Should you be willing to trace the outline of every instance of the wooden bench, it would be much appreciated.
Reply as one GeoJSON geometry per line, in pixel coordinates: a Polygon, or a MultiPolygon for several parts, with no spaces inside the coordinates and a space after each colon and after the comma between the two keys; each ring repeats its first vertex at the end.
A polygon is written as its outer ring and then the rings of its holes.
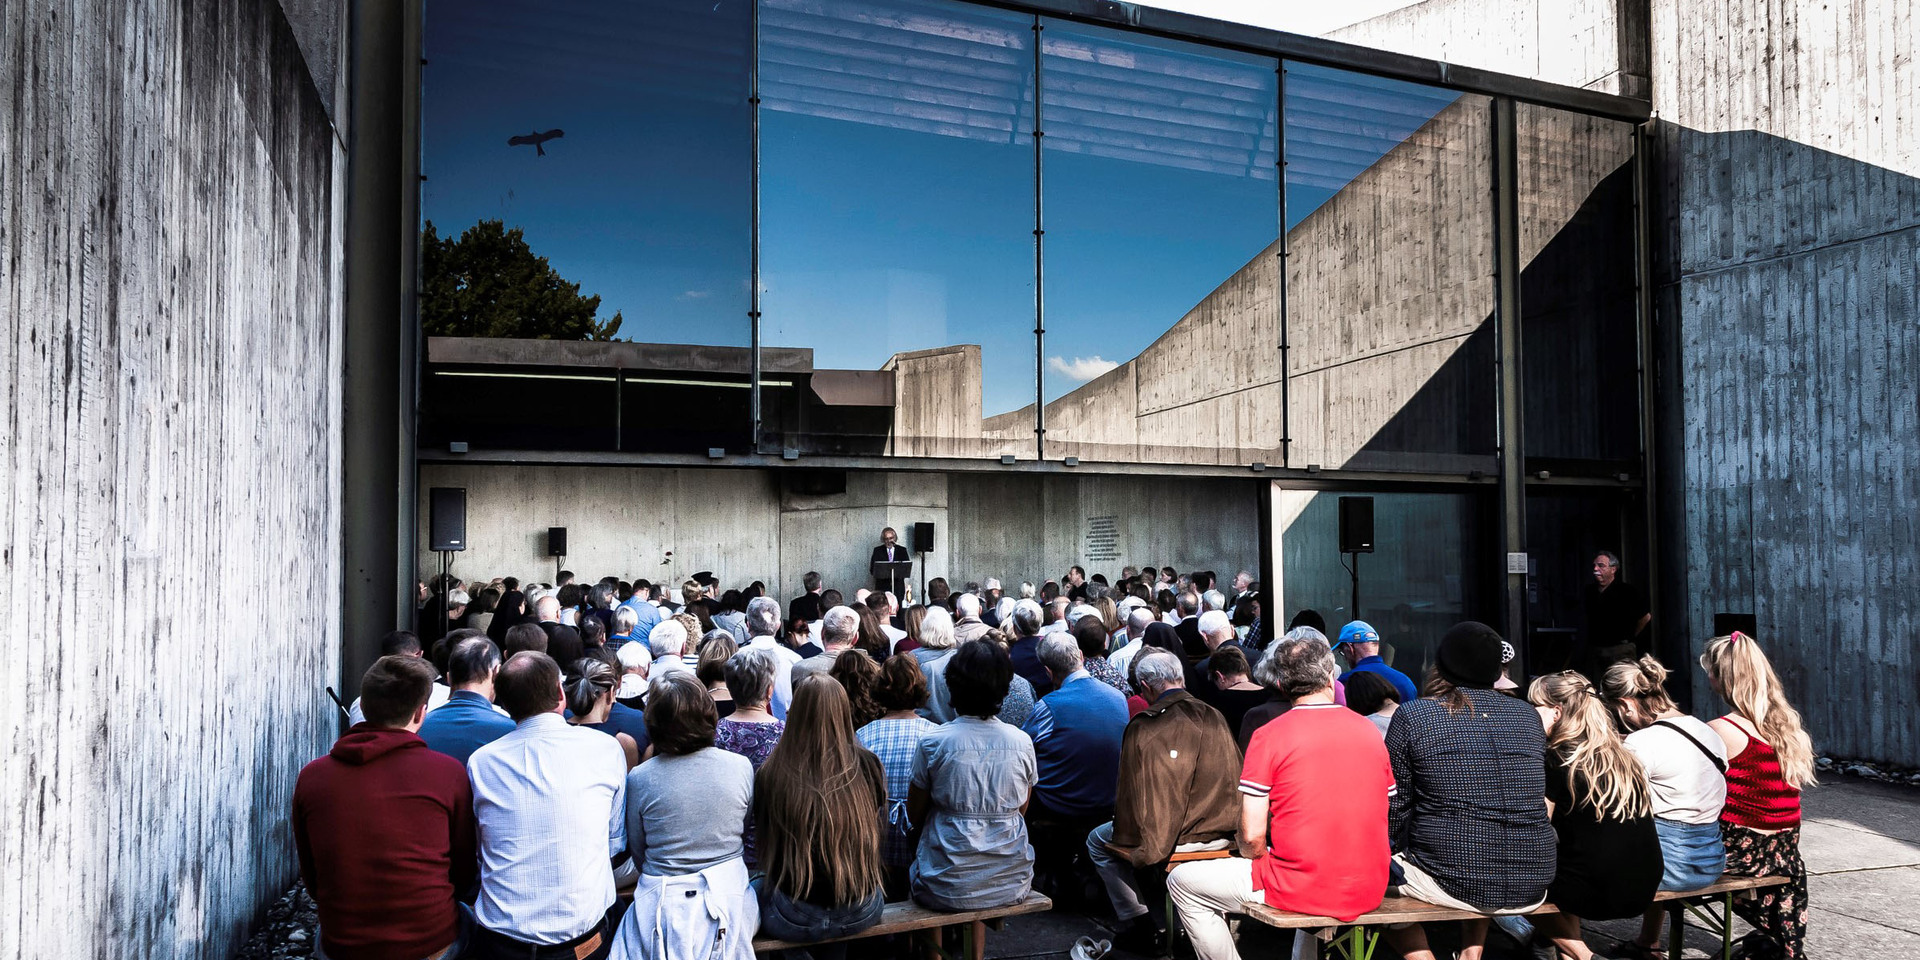
{"type": "MultiPolygon", "coordinates": [[[[1348,960],[1372,960],[1379,940],[1377,928],[1396,924],[1438,922],[1481,918],[1485,915],[1434,905],[1410,897],[1386,896],[1379,907],[1349,922],[1278,910],[1260,901],[1243,903],[1246,915],[1264,924],[1281,929],[1337,929],[1330,942],[1336,954],[1348,960]]],[[[1659,892],[1654,897],[1655,904],[1665,904],[1670,918],[1669,959],[1679,960],[1686,913],[1691,912],[1711,929],[1718,929],[1722,935],[1722,957],[1730,957],[1732,945],[1732,902],[1735,894],[1786,884],[1786,877],[1754,878],[1728,875],[1711,885],[1693,891],[1659,892]],[[1716,904],[1721,908],[1717,915],[1713,910],[1716,904]]],[[[1559,913],[1557,906],[1547,903],[1529,912],[1529,916],[1559,913]]]]}
{"type": "MultiPolygon", "coordinates": [[[[956,912],[937,911],[911,901],[890,902],[885,905],[881,919],[876,925],[850,937],[832,938],[815,942],[824,943],[901,934],[916,934],[932,952],[949,960],[979,960],[983,957],[985,933],[989,926],[999,930],[1000,921],[1007,917],[1049,911],[1052,907],[1051,899],[1034,891],[1020,903],[998,908],[956,912]],[[940,931],[959,927],[963,950],[959,957],[949,952],[941,941],[940,931]]],[[[805,947],[811,944],[759,937],[752,942],[755,953],[805,947]]]]}

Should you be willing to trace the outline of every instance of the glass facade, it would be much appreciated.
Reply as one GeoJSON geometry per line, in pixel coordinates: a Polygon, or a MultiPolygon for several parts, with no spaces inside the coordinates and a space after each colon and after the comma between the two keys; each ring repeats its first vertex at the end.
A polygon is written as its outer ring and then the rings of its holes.
{"type": "MultiPolygon", "coordinates": [[[[430,1],[424,31],[421,321],[427,340],[421,442],[550,449],[1091,461],[1218,467],[1256,464],[1461,477],[1497,470],[1495,101],[1488,96],[953,0],[738,0],[633,4],[430,1]],[[513,416],[557,396],[594,408],[580,429],[520,431],[513,416]],[[598,341],[557,352],[516,342],[476,348],[473,339],[598,341]]],[[[1640,442],[1631,125],[1522,103],[1517,118],[1526,469],[1598,477],[1637,472],[1640,442]]]]}
{"type": "Polygon", "coordinates": [[[1288,405],[1293,463],[1375,470],[1420,469],[1439,472],[1490,470],[1496,446],[1493,314],[1495,305],[1491,101],[1483,97],[1322,67],[1289,63],[1286,76],[1288,405]]]}
{"type": "Polygon", "coordinates": [[[1548,469],[1555,473],[1632,471],[1640,450],[1633,180],[1634,131],[1630,124],[1520,103],[1516,116],[1523,351],[1523,421],[1529,470],[1548,469]]]}
{"type": "Polygon", "coordinates": [[[811,351],[813,370],[878,381],[893,392],[891,410],[836,402],[834,391],[797,387],[769,392],[763,445],[806,451],[961,457],[1033,454],[1033,49],[1032,18],[980,7],[918,0],[762,0],[760,14],[762,343],[811,351]]]}
{"type": "Polygon", "coordinates": [[[1279,337],[1274,278],[1278,225],[1277,152],[1279,124],[1278,61],[1095,27],[1047,21],[1043,25],[1043,175],[1046,304],[1043,345],[1046,455],[1133,462],[1245,463],[1281,459],[1282,413],[1274,387],[1279,337]]]}
{"type": "Polygon", "coordinates": [[[1303,609],[1319,612],[1333,638],[1347,621],[1364,619],[1382,635],[1382,656],[1418,682],[1446,630],[1465,619],[1499,623],[1499,595],[1472,571],[1488,569],[1498,556],[1494,501],[1487,493],[1359,493],[1373,501],[1373,552],[1353,556],[1339,552],[1339,494],[1308,491],[1285,491],[1279,496],[1275,521],[1281,548],[1281,593],[1278,602],[1288,621],[1303,609]],[[1357,572],[1358,608],[1353,604],[1357,572]]]}

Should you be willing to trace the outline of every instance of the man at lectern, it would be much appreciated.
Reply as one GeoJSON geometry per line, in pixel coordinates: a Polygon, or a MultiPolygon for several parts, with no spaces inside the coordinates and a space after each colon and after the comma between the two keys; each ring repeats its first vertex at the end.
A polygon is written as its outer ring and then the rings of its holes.
{"type": "Polygon", "coordinates": [[[898,544],[896,531],[890,526],[881,531],[881,543],[874,548],[870,560],[870,570],[875,578],[876,588],[898,593],[910,573],[911,558],[906,548],[898,544]]]}

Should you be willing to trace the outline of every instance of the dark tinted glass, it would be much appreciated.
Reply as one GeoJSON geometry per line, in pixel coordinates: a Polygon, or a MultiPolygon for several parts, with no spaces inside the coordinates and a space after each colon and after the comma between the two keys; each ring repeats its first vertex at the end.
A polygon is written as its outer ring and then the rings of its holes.
{"type": "Polygon", "coordinates": [[[1337,639],[1339,628],[1351,619],[1364,619],[1382,635],[1382,656],[1418,683],[1442,634],[1460,620],[1471,619],[1497,625],[1501,620],[1499,566],[1492,497],[1482,494],[1365,494],[1373,499],[1373,553],[1358,554],[1359,602],[1357,616],[1352,604],[1353,584],[1347,556],[1339,552],[1339,494],[1303,491],[1282,491],[1275,521],[1281,538],[1282,586],[1277,636],[1301,609],[1314,609],[1326,620],[1330,639],[1337,639]]]}
{"type": "MultiPolygon", "coordinates": [[[[510,0],[432,0],[425,10],[422,122],[422,217],[431,233],[422,252],[421,317],[427,336],[634,340],[631,363],[655,378],[691,377],[744,394],[748,376],[751,222],[750,5],[738,0],[656,0],[635,4],[510,0]],[[688,346],[731,347],[733,351],[689,351],[688,346]]],[[[612,378],[617,361],[611,354],[587,349],[566,373],[612,378]]],[[[505,402],[528,406],[540,395],[517,389],[533,381],[508,377],[495,384],[505,402]]],[[[744,448],[747,419],[705,426],[744,448]]],[[[709,409],[653,411],[663,416],[716,418],[734,409],[718,402],[709,409]]],[[[613,425],[612,396],[591,414],[613,425]]],[[[429,375],[426,391],[452,383],[429,375]]],[[[514,360],[514,350],[501,347],[501,363],[514,360]]]]}
{"type": "Polygon", "coordinates": [[[1598,469],[1635,472],[1639,448],[1639,396],[1632,159],[1633,133],[1631,125],[1520,103],[1516,119],[1522,289],[1524,405],[1523,421],[1529,470],[1551,468],[1564,473],[1578,468],[1564,460],[1609,461],[1598,469]]]}
{"type": "Polygon", "coordinates": [[[1495,445],[1494,284],[1490,102],[1488,98],[1290,62],[1286,78],[1286,190],[1289,233],[1287,296],[1290,464],[1367,469],[1461,471],[1490,468],[1495,445]]]}

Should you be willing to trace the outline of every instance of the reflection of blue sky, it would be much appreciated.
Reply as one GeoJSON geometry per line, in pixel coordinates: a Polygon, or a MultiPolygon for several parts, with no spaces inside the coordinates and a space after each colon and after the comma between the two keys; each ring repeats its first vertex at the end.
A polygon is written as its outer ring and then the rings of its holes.
{"type": "MultiPolygon", "coordinates": [[[[932,0],[761,0],[763,343],[814,347],[818,367],[879,368],[893,352],[963,343],[981,344],[989,416],[1033,401],[1032,252],[1031,34],[1027,17],[932,0]]],[[[423,214],[446,234],[496,216],[524,230],[534,251],[626,319],[620,335],[635,340],[743,345],[748,342],[751,144],[745,98],[746,13],[737,0],[658,0],[631,6],[484,1],[430,4],[423,132],[423,214]],[[542,156],[505,138],[551,126],[567,130],[542,156]]],[[[1049,400],[1109,364],[1129,360],[1275,239],[1275,83],[1272,61],[1082,27],[1051,25],[1047,32],[1046,282],[1049,400]]],[[[1296,223],[1454,98],[1444,91],[1293,65],[1288,68],[1288,221],[1296,223]]]]}

